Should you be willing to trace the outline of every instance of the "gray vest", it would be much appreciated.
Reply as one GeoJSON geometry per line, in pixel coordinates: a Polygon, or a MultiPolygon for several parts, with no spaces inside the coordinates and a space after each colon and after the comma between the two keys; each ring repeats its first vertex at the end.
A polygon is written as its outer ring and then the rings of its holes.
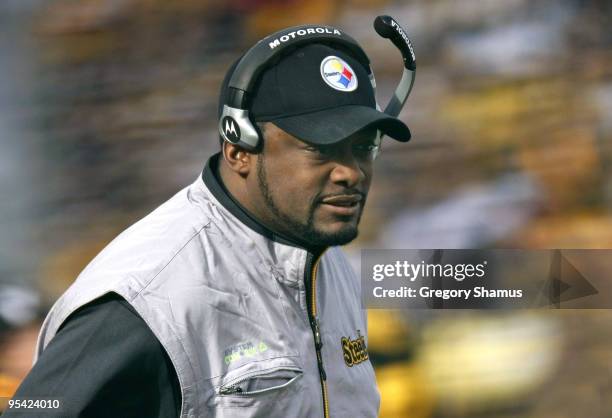
{"type": "Polygon", "coordinates": [[[305,249],[272,239],[249,227],[219,200],[199,177],[195,182],[178,193],[150,214],[130,227],[110,243],[83,271],[74,283],[53,306],[42,327],[37,346],[37,357],[46,347],[68,316],[80,307],[110,292],[116,292],[131,304],[157,337],[169,356],[178,376],[182,397],[181,417],[284,417],[324,417],[327,408],[327,416],[335,418],[376,417],[380,400],[373,369],[367,357],[366,316],[360,305],[360,284],[339,248],[329,248],[317,263],[305,249]],[[307,304],[315,302],[320,334],[320,360],[316,351],[317,324],[309,319],[307,304]],[[307,300],[306,277],[313,274],[305,270],[312,265],[315,278],[314,300],[307,300]]]}

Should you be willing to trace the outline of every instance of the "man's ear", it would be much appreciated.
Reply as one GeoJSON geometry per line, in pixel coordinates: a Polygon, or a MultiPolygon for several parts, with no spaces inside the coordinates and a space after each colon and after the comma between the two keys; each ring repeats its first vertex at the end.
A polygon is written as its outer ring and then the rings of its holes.
{"type": "Polygon", "coordinates": [[[235,144],[225,141],[223,143],[222,152],[224,159],[230,169],[234,172],[244,177],[248,175],[255,161],[254,154],[235,144]]]}

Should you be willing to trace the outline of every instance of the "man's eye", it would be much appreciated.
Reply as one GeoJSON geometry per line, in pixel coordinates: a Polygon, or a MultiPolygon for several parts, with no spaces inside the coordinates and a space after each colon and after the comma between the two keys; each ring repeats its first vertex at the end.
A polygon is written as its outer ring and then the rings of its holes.
{"type": "Polygon", "coordinates": [[[305,148],[308,152],[318,155],[329,155],[331,151],[331,147],[325,147],[321,146],[317,147],[313,146],[309,146],[305,148]]]}

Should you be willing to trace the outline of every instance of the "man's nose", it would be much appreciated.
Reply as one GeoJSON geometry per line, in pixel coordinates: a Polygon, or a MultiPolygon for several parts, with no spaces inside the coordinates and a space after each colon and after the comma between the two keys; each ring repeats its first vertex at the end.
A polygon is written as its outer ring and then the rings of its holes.
{"type": "Polygon", "coordinates": [[[354,187],[366,179],[366,174],[355,157],[349,154],[344,156],[344,157],[335,161],[335,166],[331,173],[331,181],[337,184],[341,184],[345,187],[354,187]]]}

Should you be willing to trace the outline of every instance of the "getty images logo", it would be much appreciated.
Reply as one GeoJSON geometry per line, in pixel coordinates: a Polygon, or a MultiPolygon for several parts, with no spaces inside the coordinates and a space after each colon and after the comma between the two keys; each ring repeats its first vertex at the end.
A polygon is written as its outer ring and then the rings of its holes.
{"type": "Polygon", "coordinates": [[[223,117],[222,124],[221,124],[225,138],[232,143],[236,143],[240,141],[241,133],[238,125],[234,119],[229,116],[223,117]]]}

